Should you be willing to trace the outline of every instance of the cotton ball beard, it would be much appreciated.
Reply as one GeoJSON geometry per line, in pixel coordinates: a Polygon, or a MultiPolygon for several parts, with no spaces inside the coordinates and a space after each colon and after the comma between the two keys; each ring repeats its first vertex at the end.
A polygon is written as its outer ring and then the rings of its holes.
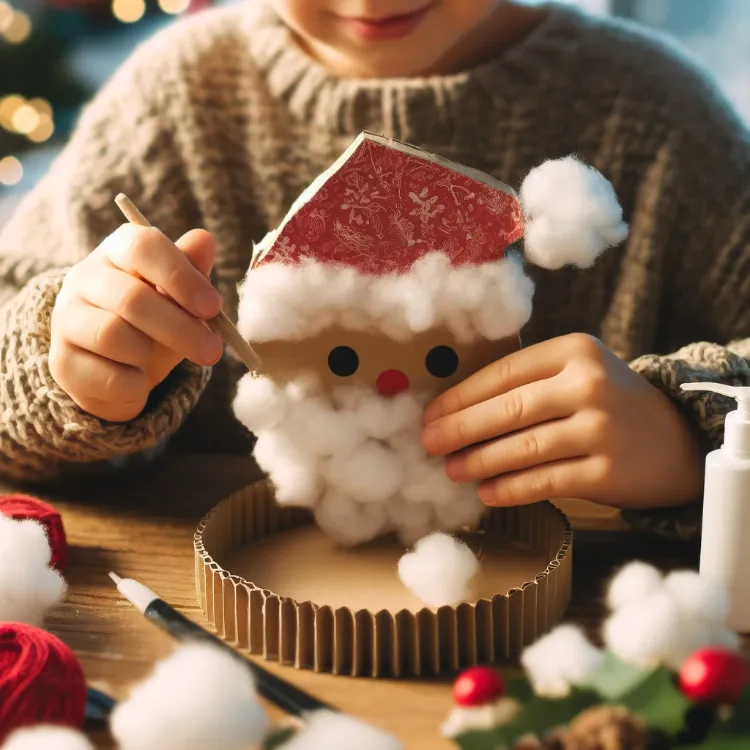
{"type": "Polygon", "coordinates": [[[362,544],[388,532],[396,532],[403,543],[411,544],[432,531],[453,531],[478,524],[485,510],[473,484],[454,484],[445,474],[442,459],[427,455],[421,440],[424,399],[406,392],[389,399],[362,387],[344,386],[326,394],[313,377],[303,377],[281,388],[267,378],[248,375],[241,380],[234,403],[234,413],[257,438],[254,457],[274,485],[276,501],[281,505],[310,507],[319,526],[342,545],[362,544]]]}
{"type": "Polygon", "coordinates": [[[5,743],[1,746],[0,750],[94,750],[94,747],[86,737],[81,733],[69,728],[52,726],[38,726],[31,728],[19,729],[8,737],[5,743]]]}
{"type": "Polygon", "coordinates": [[[250,671],[236,658],[213,645],[195,644],[181,647],[157,666],[151,676],[135,688],[130,697],[115,708],[110,721],[112,733],[121,750],[206,750],[242,750],[260,743],[268,734],[270,722],[259,701],[250,671]]]}
{"type": "Polygon", "coordinates": [[[15,520],[0,514],[0,621],[23,623],[40,627],[47,611],[62,599],[66,590],[66,582],[59,572],[50,567],[51,551],[45,528],[34,520],[15,520]]]}

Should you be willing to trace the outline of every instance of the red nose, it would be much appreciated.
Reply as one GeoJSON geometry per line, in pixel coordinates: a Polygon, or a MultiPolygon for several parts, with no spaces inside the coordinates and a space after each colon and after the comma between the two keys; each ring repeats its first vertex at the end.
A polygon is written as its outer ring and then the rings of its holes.
{"type": "Polygon", "coordinates": [[[394,396],[408,388],[409,384],[409,380],[405,373],[399,370],[393,369],[382,372],[378,377],[376,383],[377,389],[381,396],[388,397],[394,396]]]}

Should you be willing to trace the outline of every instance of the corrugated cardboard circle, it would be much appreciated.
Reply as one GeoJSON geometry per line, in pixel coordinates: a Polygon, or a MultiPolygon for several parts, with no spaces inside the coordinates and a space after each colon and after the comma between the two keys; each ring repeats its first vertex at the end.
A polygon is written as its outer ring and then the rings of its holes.
{"type": "Polygon", "coordinates": [[[565,515],[550,503],[490,510],[481,533],[470,541],[482,556],[483,583],[479,601],[433,610],[411,605],[404,593],[394,562],[404,549],[339,550],[314,525],[307,511],[277,507],[267,482],[259,482],[226,498],[201,521],[194,538],[196,589],[201,608],[219,635],[238,649],[297,668],[359,676],[385,677],[426,676],[455,671],[475,664],[499,662],[516,654],[560,621],[571,598],[572,532],[565,515]],[[377,577],[393,590],[380,589],[375,600],[397,604],[394,608],[371,606],[373,582],[377,577]],[[518,578],[495,592],[485,590],[495,582],[508,579],[510,569],[518,578]],[[325,579],[336,583],[327,589],[320,583],[320,571],[328,569],[325,579]],[[362,585],[347,605],[347,593],[355,590],[355,581],[362,585]],[[348,555],[354,564],[345,564],[348,555]]]}

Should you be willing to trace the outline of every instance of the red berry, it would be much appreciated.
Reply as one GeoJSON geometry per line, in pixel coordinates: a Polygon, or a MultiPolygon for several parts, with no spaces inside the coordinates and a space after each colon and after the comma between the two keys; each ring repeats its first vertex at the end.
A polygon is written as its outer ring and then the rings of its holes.
{"type": "Polygon", "coordinates": [[[719,648],[704,648],[695,652],[683,663],[679,676],[680,689],[685,696],[696,702],[718,705],[731,705],[737,702],[750,679],[750,666],[743,656],[735,652],[719,648]]]}
{"type": "Polygon", "coordinates": [[[476,666],[463,671],[454,684],[453,694],[455,703],[460,706],[480,706],[495,702],[505,694],[506,690],[505,682],[500,673],[488,667],[476,666]]]}

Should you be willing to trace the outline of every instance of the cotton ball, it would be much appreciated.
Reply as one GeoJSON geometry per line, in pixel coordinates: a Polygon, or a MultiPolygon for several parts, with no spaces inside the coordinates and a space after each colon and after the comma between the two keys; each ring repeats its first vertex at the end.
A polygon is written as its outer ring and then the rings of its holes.
{"type": "Polygon", "coordinates": [[[672,654],[681,649],[677,642],[681,635],[681,630],[685,624],[677,603],[669,594],[663,591],[658,592],[620,607],[605,621],[603,628],[603,637],[608,648],[624,662],[643,668],[651,668],[663,663],[672,654]]]}
{"type": "Polygon", "coordinates": [[[263,341],[298,338],[300,328],[309,328],[310,320],[302,301],[311,299],[300,286],[301,277],[297,272],[297,268],[280,263],[265,263],[251,269],[239,288],[238,321],[237,327],[242,336],[249,341],[263,341]]]}
{"type": "Polygon", "coordinates": [[[365,441],[366,436],[357,423],[353,414],[334,411],[320,399],[310,398],[298,402],[291,408],[289,437],[302,453],[312,456],[342,456],[352,451],[365,441]]]}
{"type": "Polygon", "coordinates": [[[388,520],[386,507],[379,503],[361,503],[350,497],[330,490],[323,497],[316,507],[314,512],[316,524],[326,533],[341,544],[349,546],[363,543],[371,540],[383,534],[388,529],[388,520]]]}
{"type": "Polygon", "coordinates": [[[737,640],[727,642],[725,634],[732,633],[725,628],[718,627],[714,624],[702,619],[696,619],[688,615],[682,619],[679,630],[675,634],[664,655],[663,662],[674,670],[679,670],[687,658],[700,649],[710,647],[736,648],[739,643],[739,637],[735,635],[737,640]]]}
{"type": "Polygon", "coordinates": [[[403,746],[395,737],[345,714],[330,711],[321,710],[306,714],[304,727],[288,741],[281,746],[280,750],[401,750],[403,746]]]}
{"type": "Polygon", "coordinates": [[[538,266],[553,269],[572,264],[582,268],[590,267],[601,252],[620,243],[627,237],[628,229],[622,218],[622,211],[612,185],[596,170],[570,156],[566,158],[546,161],[531,171],[521,186],[520,195],[526,217],[524,244],[526,258],[538,266]]]}
{"type": "Polygon", "coordinates": [[[242,750],[263,740],[270,728],[269,720],[259,701],[250,671],[239,659],[213,645],[197,643],[183,646],[157,665],[150,677],[135,688],[128,699],[116,706],[110,718],[111,731],[121,750],[203,750],[209,746],[212,750],[242,750]]]}
{"type": "Polygon", "coordinates": [[[569,693],[572,686],[583,682],[592,675],[603,665],[604,653],[593,646],[578,627],[570,625],[561,625],[525,649],[521,657],[521,663],[538,695],[554,698],[564,697],[569,693]]]}
{"type": "Polygon", "coordinates": [[[411,546],[433,529],[434,515],[432,505],[428,502],[419,503],[405,502],[403,498],[398,497],[391,500],[388,506],[388,515],[392,526],[398,530],[398,538],[404,545],[411,546]]]}
{"type": "Polygon", "coordinates": [[[661,590],[663,583],[663,577],[660,571],[648,564],[640,561],[634,561],[624,566],[610,581],[607,597],[607,604],[611,610],[616,610],[626,605],[643,599],[661,590]]]}
{"type": "Polygon", "coordinates": [[[312,506],[321,493],[320,478],[315,461],[298,451],[286,434],[276,431],[258,433],[253,454],[260,468],[268,474],[275,489],[275,498],[281,504],[307,506],[312,506]]]}
{"type": "Polygon", "coordinates": [[[454,490],[455,494],[452,500],[435,506],[435,512],[439,521],[445,530],[456,530],[468,527],[473,528],[477,526],[485,513],[486,508],[477,494],[476,485],[471,484],[455,485],[454,490]]]}
{"type": "Polygon", "coordinates": [[[72,729],[64,727],[38,725],[31,728],[20,729],[11,734],[2,746],[0,750],[94,750],[93,744],[82,734],[72,729]]]}
{"type": "Polygon", "coordinates": [[[387,440],[401,432],[421,427],[423,408],[412,394],[404,393],[399,394],[393,398],[385,399],[373,393],[369,398],[363,399],[356,408],[353,416],[370,437],[380,440],[387,440]]]}
{"type": "Polygon", "coordinates": [[[484,338],[495,340],[507,337],[521,330],[531,317],[534,288],[534,283],[524,272],[521,264],[516,258],[508,258],[481,269],[482,277],[485,286],[480,303],[472,313],[472,319],[484,338]]]}
{"type": "Polygon", "coordinates": [[[324,467],[325,476],[334,488],[344,494],[348,495],[361,502],[384,502],[397,492],[402,481],[404,468],[402,462],[397,454],[376,441],[368,440],[353,452],[345,455],[337,455],[328,460],[324,467]]]}
{"type": "Polygon", "coordinates": [[[47,610],[61,600],[66,590],[66,582],[59,572],[50,567],[51,553],[49,542],[44,527],[34,520],[15,520],[0,514],[0,621],[17,622],[37,626],[41,625],[47,610]]]}
{"type": "Polygon", "coordinates": [[[479,569],[479,564],[473,552],[463,542],[448,534],[435,532],[419,540],[412,551],[402,556],[398,564],[398,573],[403,584],[420,600],[433,607],[457,605],[471,597],[471,585],[479,569]]]}
{"type": "Polygon", "coordinates": [[[677,602],[682,612],[692,618],[702,619],[718,625],[725,625],[729,612],[729,600],[726,590],[694,571],[686,570],[672,572],[665,577],[663,584],[665,588],[677,602]]]}
{"type": "Polygon", "coordinates": [[[267,377],[259,377],[249,374],[241,378],[238,384],[237,392],[233,402],[233,412],[237,419],[250,431],[256,433],[262,430],[274,429],[285,418],[287,407],[287,400],[283,391],[267,377]]]}
{"type": "MultiPolygon", "coordinates": [[[[425,455],[422,460],[407,464],[405,480],[401,489],[401,494],[408,503],[429,503],[433,505],[446,505],[455,502],[460,492],[459,488],[446,476],[442,459],[435,459],[425,455]]],[[[455,509],[448,509],[448,513],[455,509]]]]}

